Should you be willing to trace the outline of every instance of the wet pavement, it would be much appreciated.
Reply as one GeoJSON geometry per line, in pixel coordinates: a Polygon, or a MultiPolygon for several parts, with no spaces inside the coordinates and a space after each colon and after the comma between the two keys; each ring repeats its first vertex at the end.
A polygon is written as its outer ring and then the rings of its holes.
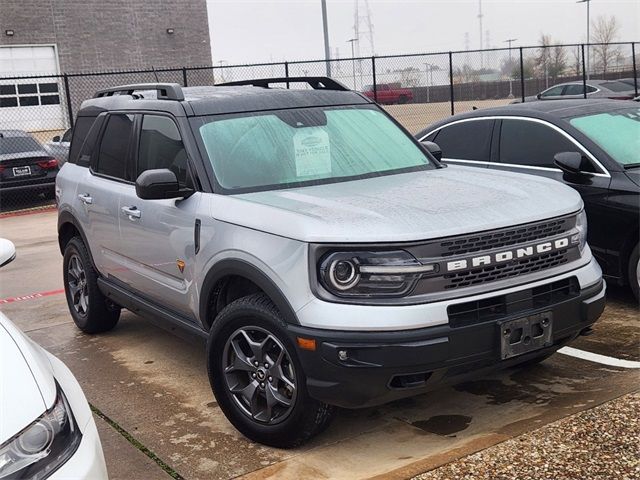
{"type": "MultiPolygon", "coordinates": [[[[65,362],[78,378],[91,404],[113,424],[96,417],[112,479],[163,479],[172,472],[186,479],[220,479],[245,475],[249,478],[409,478],[510,440],[538,432],[540,428],[582,412],[599,412],[593,408],[638,390],[640,370],[617,368],[558,354],[529,369],[510,369],[493,375],[379,407],[355,411],[341,410],[329,429],[304,447],[293,450],[278,450],[255,444],[242,437],[228,422],[216,404],[207,379],[203,341],[173,334],[129,312],[124,312],[118,326],[109,333],[96,336],[81,334],[71,321],[61,289],[61,257],[57,245],[55,212],[0,219],[0,236],[13,240],[17,247],[17,259],[1,270],[0,295],[0,309],[31,337],[65,362]],[[140,450],[139,445],[155,455],[156,462],[140,450]],[[48,292],[46,296],[28,296],[40,292],[48,292]]],[[[611,288],[605,313],[591,336],[578,339],[573,347],[622,359],[640,360],[640,312],[624,290],[611,288]]],[[[535,438],[524,437],[523,448],[534,445],[535,438]]]]}

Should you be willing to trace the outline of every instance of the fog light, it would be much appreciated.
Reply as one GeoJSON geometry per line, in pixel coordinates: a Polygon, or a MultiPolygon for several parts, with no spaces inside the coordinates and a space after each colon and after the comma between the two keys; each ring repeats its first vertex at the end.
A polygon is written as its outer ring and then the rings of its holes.
{"type": "Polygon", "coordinates": [[[339,350],[338,352],[338,356],[339,360],[344,361],[348,360],[348,354],[346,350],[339,350]]]}

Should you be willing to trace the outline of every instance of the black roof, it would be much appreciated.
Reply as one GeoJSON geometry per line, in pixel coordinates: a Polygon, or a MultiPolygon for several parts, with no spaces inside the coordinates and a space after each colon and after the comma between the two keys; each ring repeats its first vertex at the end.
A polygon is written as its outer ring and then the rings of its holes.
{"type": "Polygon", "coordinates": [[[593,99],[568,99],[566,100],[556,100],[540,101],[512,104],[498,107],[484,108],[455,115],[434,123],[418,133],[415,137],[419,137],[453,121],[468,118],[479,118],[491,116],[521,116],[545,119],[554,119],[559,120],[584,115],[609,112],[637,106],[635,102],[627,100],[593,99]]]}
{"type": "Polygon", "coordinates": [[[181,87],[176,84],[146,84],[115,87],[98,92],[94,98],[84,101],[78,115],[94,115],[105,110],[154,110],[168,112],[177,116],[210,115],[305,107],[347,105],[373,103],[369,99],[357,92],[351,91],[331,80],[330,88],[323,88],[299,78],[290,78],[291,82],[304,82],[317,87],[312,89],[267,88],[262,86],[236,85],[181,87]]]}

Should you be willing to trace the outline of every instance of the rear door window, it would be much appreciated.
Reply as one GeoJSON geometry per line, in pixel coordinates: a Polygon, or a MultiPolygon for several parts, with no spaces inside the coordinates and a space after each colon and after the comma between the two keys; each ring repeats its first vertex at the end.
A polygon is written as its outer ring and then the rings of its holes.
{"type": "Polygon", "coordinates": [[[580,151],[576,145],[559,132],[549,126],[542,123],[526,120],[506,119],[502,121],[499,152],[500,163],[540,167],[556,168],[553,160],[556,153],[572,151],[580,151]]]}
{"type": "Polygon", "coordinates": [[[483,161],[490,161],[491,142],[494,120],[490,119],[482,119],[462,122],[443,127],[434,137],[430,135],[427,140],[434,141],[441,149],[443,159],[453,159],[483,161]]]}
{"type": "Polygon", "coordinates": [[[111,114],[108,119],[102,138],[95,168],[96,172],[103,175],[117,179],[126,179],[126,168],[128,159],[130,142],[133,131],[134,119],[134,115],[118,114],[111,114]]]}

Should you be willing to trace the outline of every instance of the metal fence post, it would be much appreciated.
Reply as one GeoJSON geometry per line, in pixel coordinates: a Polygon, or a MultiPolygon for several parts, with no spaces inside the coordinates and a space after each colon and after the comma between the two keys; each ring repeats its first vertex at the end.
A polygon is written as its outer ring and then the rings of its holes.
{"type": "Polygon", "coordinates": [[[523,48],[519,46],[520,71],[521,96],[522,103],[525,103],[525,86],[524,69],[523,48]]]}
{"type": "Polygon", "coordinates": [[[63,76],[65,89],[65,94],[67,105],[68,114],[69,120],[69,128],[73,128],[74,124],[73,109],[71,102],[71,97],[70,93],[68,75],[64,74],[63,76]]]}
{"type": "MultiPolygon", "coordinates": [[[[285,72],[285,77],[288,78],[289,78],[289,64],[288,62],[284,62],[285,72]]],[[[286,84],[286,88],[288,89],[290,88],[290,84],[287,80],[286,84]]]]}
{"type": "Polygon", "coordinates": [[[455,115],[454,100],[454,92],[453,69],[453,55],[451,51],[450,50],[448,54],[449,56],[449,68],[450,90],[450,95],[451,111],[451,115],[455,115]]]}
{"type": "Polygon", "coordinates": [[[377,86],[376,73],[376,69],[375,56],[371,56],[372,66],[372,72],[373,88],[374,100],[376,103],[378,99],[377,96],[377,86]]]}
{"type": "Polygon", "coordinates": [[[635,96],[638,96],[638,81],[637,77],[638,77],[637,67],[636,60],[635,47],[635,43],[631,42],[632,52],[632,61],[634,76],[634,84],[635,96]]]}
{"type": "Polygon", "coordinates": [[[188,86],[187,79],[187,71],[186,67],[183,66],[182,69],[183,82],[183,86],[186,87],[188,86]]]}
{"type": "Polygon", "coordinates": [[[585,45],[581,43],[582,70],[582,74],[583,73],[582,77],[583,89],[583,96],[586,100],[587,96],[586,79],[587,79],[586,75],[585,60],[585,45]]]}

